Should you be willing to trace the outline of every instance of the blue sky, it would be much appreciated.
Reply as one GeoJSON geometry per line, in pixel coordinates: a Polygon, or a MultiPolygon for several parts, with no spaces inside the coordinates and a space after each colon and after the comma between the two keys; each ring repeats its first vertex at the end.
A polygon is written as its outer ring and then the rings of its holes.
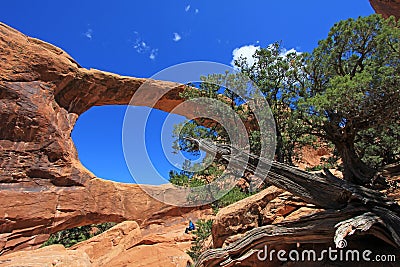
{"type": "MultiPolygon", "coordinates": [[[[324,1],[320,0],[292,0],[222,1],[202,0],[184,1],[178,0],[162,1],[149,0],[141,1],[31,1],[3,1],[0,11],[0,20],[28,35],[47,41],[64,49],[84,67],[98,69],[136,77],[149,77],[166,68],[179,63],[202,60],[223,63],[229,65],[233,57],[232,53],[236,48],[244,47],[239,51],[250,52],[253,45],[264,47],[275,41],[282,41],[284,47],[301,51],[311,51],[316,47],[318,40],[325,38],[331,26],[337,21],[351,17],[365,16],[374,13],[368,0],[351,1],[347,0],[324,1]]],[[[72,135],[78,150],[80,159],[86,167],[100,177],[122,182],[133,182],[124,160],[121,141],[122,125],[126,107],[109,106],[92,108],[79,118],[72,135]]],[[[168,171],[173,168],[165,158],[156,139],[160,136],[158,130],[168,114],[160,111],[153,111],[147,127],[153,127],[153,136],[146,136],[152,161],[161,175],[167,177],[168,171]]],[[[142,175],[141,182],[158,183],[147,171],[148,166],[138,165],[138,169],[142,175]]],[[[146,113],[145,108],[137,108],[138,116],[146,113]]],[[[165,129],[163,135],[171,135],[165,129]]],[[[176,116],[176,120],[183,119],[176,116]]]]}

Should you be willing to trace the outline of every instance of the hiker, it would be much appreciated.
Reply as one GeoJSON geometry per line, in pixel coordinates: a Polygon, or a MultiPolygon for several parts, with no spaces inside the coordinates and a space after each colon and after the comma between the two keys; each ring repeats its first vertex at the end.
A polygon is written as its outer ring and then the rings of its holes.
{"type": "Polygon", "coordinates": [[[195,226],[191,220],[189,222],[189,228],[188,226],[185,230],[186,235],[187,234],[191,231],[195,230],[195,226]]]}

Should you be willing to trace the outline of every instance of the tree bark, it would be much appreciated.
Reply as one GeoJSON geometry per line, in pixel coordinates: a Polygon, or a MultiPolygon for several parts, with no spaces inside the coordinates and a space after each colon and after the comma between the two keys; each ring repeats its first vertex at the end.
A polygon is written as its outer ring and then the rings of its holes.
{"type": "Polygon", "coordinates": [[[371,184],[373,178],[376,173],[377,172],[362,161],[357,154],[354,147],[354,140],[346,140],[344,141],[338,141],[334,142],[335,145],[341,157],[343,162],[344,174],[344,179],[352,183],[360,185],[365,185],[367,186],[371,184]]]}
{"type": "MultiPolygon", "coordinates": [[[[318,176],[279,162],[269,162],[264,159],[231,146],[218,144],[205,140],[189,139],[198,143],[199,148],[208,152],[215,153],[217,159],[229,161],[233,168],[243,166],[243,162],[258,161],[258,167],[248,162],[247,167],[247,172],[254,173],[257,167],[261,169],[259,175],[264,176],[266,181],[295,195],[307,202],[326,209],[326,211],[291,223],[273,226],[266,226],[254,229],[245,234],[241,239],[225,248],[214,249],[202,254],[196,266],[232,266],[237,259],[243,259],[243,255],[251,255],[259,245],[281,242],[290,243],[303,242],[307,243],[337,241],[353,233],[357,229],[374,236],[389,245],[400,248],[400,206],[386,197],[379,191],[370,189],[336,177],[331,174],[318,176]]],[[[342,151],[349,157],[354,156],[349,146],[342,151]]],[[[357,165],[357,161],[352,161],[354,169],[357,165]]]]}
{"type": "Polygon", "coordinates": [[[283,147],[283,139],[282,134],[278,126],[277,119],[276,121],[275,117],[274,117],[276,128],[276,161],[282,163],[284,163],[285,158],[284,160],[283,147]]]}
{"type": "MultiPolygon", "coordinates": [[[[255,228],[247,232],[238,240],[226,247],[208,250],[201,254],[195,266],[200,267],[208,267],[219,266],[223,267],[240,266],[259,266],[257,265],[248,265],[246,260],[260,253],[266,245],[271,248],[284,245],[300,243],[304,246],[306,244],[312,244],[318,246],[318,244],[327,245],[339,248],[341,243],[349,236],[355,234],[363,235],[368,230],[368,234],[372,235],[388,243],[390,250],[385,250],[388,254],[397,252],[397,246],[386,233],[386,227],[379,217],[372,213],[361,207],[349,207],[340,211],[334,210],[330,210],[304,217],[300,221],[286,222],[274,225],[267,225],[255,228]]],[[[320,262],[321,265],[325,265],[332,266],[332,262],[320,262]]],[[[282,261],[279,265],[271,263],[267,266],[282,266],[282,261]]],[[[299,266],[308,266],[307,262],[303,262],[299,266]]]]}

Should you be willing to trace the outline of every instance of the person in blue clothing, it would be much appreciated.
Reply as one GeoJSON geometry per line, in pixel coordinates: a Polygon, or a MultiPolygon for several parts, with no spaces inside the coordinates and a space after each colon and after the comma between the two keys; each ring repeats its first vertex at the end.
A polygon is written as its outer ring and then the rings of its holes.
{"type": "Polygon", "coordinates": [[[191,231],[195,230],[195,226],[193,222],[190,220],[189,223],[189,228],[188,226],[185,230],[186,235],[187,234],[191,231]]]}

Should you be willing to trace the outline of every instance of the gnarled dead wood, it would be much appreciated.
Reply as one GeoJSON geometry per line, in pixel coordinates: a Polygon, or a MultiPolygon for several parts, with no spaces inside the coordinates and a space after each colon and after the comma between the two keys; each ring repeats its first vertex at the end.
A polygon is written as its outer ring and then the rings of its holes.
{"type": "Polygon", "coordinates": [[[244,256],[248,257],[256,251],[260,244],[289,243],[322,243],[337,242],[352,234],[357,230],[366,231],[387,243],[393,246],[400,247],[400,208],[397,203],[388,199],[381,192],[363,187],[340,179],[332,175],[315,175],[288,165],[276,162],[271,162],[231,146],[227,145],[217,144],[207,140],[199,140],[192,138],[187,138],[193,142],[196,142],[199,148],[208,152],[215,154],[217,159],[230,163],[233,167],[247,164],[246,171],[253,173],[257,170],[266,181],[278,187],[286,190],[299,197],[305,201],[326,209],[326,211],[304,218],[298,221],[277,225],[270,225],[256,228],[246,233],[242,238],[223,249],[214,249],[203,253],[198,262],[197,266],[231,266],[235,258],[242,260],[244,256]],[[258,162],[257,167],[250,162],[258,162]]]}
{"type": "MultiPolygon", "coordinates": [[[[380,220],[375,216],[362,207],[348,207],[342,210],[331,210],[308,216],[299,221],[294,222],[290,222],[274,225],[268,225],[256,228],[249,231],[240,239],[224,248],[219,248],[206,251],[200,256],[196,266],[232,266],[245,260],[245,257],[249,257],[256,253],[266,245],[273,247],[278,245],[298,243],[305,244],[331,244],[335,248],[335,244],[333,238],[337,232],[341,232],[337,236],[337,241],[343,240],[348,233],[344,234],[343,230],[352,224],[355,225],[353,219],[354,217],[361,227],[363,221],[371,222],[371,224],[367,223],[368,227],[368,233],[376,236],[388,243],[395,246],[390,237],[386,235],[385,227],[381,222],[376,225],[376,221],[373,222],[369,219],[380,220]]],[[[360,234],[366,234],[361,231],[360,234]]]]}

